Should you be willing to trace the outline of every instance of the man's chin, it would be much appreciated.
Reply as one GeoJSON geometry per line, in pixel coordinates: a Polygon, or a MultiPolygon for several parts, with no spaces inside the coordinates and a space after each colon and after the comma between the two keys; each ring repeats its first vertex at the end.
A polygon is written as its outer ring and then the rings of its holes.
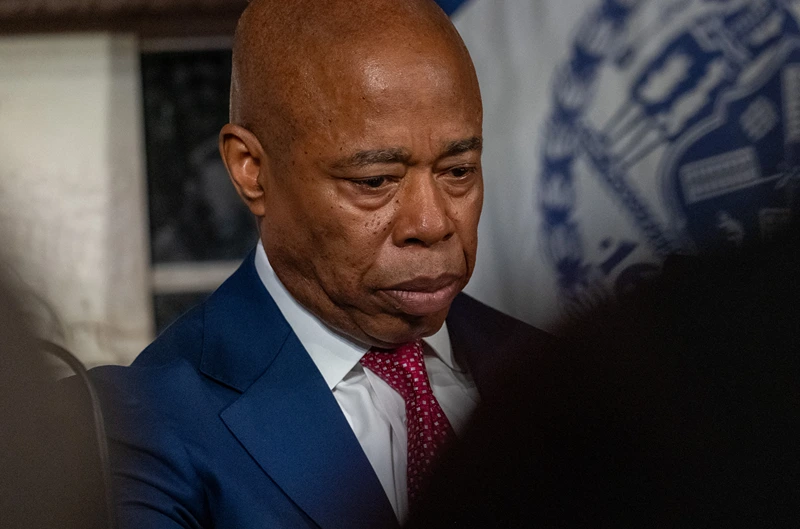
{"type": "Polygon", "coordinates": [[[369,345],[381,348],[391,348],[433,335],[442,328],[450,306],[437,312],[421,316],[405,315],[401,317],[394,316],[390,317],[380,317],[367,328],[362,328],[367,336],[369,345]]]}

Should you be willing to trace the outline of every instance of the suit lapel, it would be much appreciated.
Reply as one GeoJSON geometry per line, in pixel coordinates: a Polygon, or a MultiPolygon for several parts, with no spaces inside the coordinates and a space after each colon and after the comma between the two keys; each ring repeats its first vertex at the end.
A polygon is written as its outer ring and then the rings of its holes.
{"type": "Polygon", "coordinates": [[[454,353],[459,360],[463,359],[469,369],[484,402],[502,394],[504,374],[517,368],[529,367],[531,362],[542,355],[550,354],[556,343],[553,336],[493,309],[464,294],[459,294],[453,302],[447,320],[451,343],[454,353]]]}
{"type": "Polygon", "coordinates": [[[295,336],[291,334],[267,372],[251,386],[245,394],[222,413],[222,419],[268,475],[313,519],[323,528],[379,528],[397,525],[392,509],[371,466],[333,396],[312,361],[295,336]]]}
{"type": "Polygon", "coordinates": [[[463,360],[469,371],[482,398],[486,398],[486,393],[491,391],[492,365],[498,362],[498,358],[492,358],[496,353],[495,347],[487,342],[482,323],[484,319],[481,311],[475,312],[473,307],[469,306],[472,299],[461,293],[454,301],[447,318],[447,326],[454,355],[460,363],[463,360]]]}
{"type": "Polygon", "coordinates": [[[318,370],[260,281],[251,254],[242,266],[207,302],[205,316],[205,334],[201,370],[221,383],[244,393],[219,415],[228,428],[270,478],[310,517],[324,529],[397,527],[398,523],[378,479],[332,394],[318,370]]]}

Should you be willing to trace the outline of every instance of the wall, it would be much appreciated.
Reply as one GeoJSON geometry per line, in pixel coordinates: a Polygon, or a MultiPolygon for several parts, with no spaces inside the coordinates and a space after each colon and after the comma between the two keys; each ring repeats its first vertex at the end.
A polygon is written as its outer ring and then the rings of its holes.
{"type": "Polygon", "coordinates": [[[138,43],[135,37],[122,35],[86,34],[79,35],[0,37],[0,250],[3,267],[37,316],[45,335],[63,343],[87,364],[128,363],[153,336],[148,268],[138,43]]]}

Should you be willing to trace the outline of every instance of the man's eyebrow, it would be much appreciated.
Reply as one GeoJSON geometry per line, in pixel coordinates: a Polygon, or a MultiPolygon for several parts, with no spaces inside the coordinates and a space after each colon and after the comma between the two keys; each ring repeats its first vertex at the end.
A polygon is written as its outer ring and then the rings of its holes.
{"type": "Polygon", "coordinates": [[[482,151],[482,138],[478,137],[473,137],[468,139],[458,140],[448,143],[443,153],[443,157],[455,156],[461,154],[472,151],[482,151]]]}
{"type": "MultiPolygon", "coordinates": [[[[387,148],[385,149],[378,149],[359,151],[345,158],[339,160],[334,163],[333,167],[341,169],[363,167],[378,164],[391,164],[395,163],[408,164],[410,160],[411,156],[405,149],[399,148],[387,148]]],[[[454,156],[468,152],[482,149],[482,138],[478,137],[474,137],[466,139],[453,141],[447,144],[441,157],[454,156]]]]}
{"type": "Polygon", "coordinates": [[[379,149],[359,151],[350,156],[333,163],[334,167],[343,168],[362,167],[377,164],[408,163],[410,159],[410,154],[402,148],[389,148],[387,149],[379,149]]]}

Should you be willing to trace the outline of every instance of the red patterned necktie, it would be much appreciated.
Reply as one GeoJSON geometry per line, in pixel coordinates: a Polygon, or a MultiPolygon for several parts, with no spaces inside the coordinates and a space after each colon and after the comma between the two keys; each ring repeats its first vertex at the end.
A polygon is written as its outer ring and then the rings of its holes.
{"type": "Polygon", "coordinates": [[[407,485],[409,506],[413,506],[423,485],[444,445],[455,436],[448,420],[432,392],[424,363],[422,342],[418,340],[398,347],[393,350],[379,350],[373,349],[361,358],[361,364],[372,371],[387,383],[402,396],[405,402],[408,442],[407,485]]]}

